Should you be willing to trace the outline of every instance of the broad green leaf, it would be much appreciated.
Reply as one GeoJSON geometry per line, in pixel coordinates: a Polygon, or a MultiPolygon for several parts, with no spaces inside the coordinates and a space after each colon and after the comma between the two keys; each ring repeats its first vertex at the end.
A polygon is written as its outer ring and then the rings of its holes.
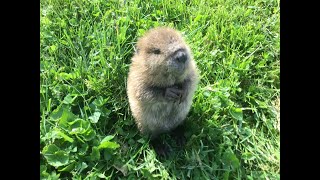
{"type": "Polygon", "coordinates": [[[82,173],[81,172],[88,167],[87,163],[83,162],[80,163],[79,162],[77,166],[76,167],[77,172],[78,170],[78,173],[82,173]]]}
{"type": "Polygon", "coordinates": [[[95,113],[88,118],[90,119],[92,123],[97,123],[100,117],[101,113],[99,112],[93,112],[95,113]]]}
{"type": "Polygon", "coordinates": [[[57,171],[62,172],[70,172],[75,168],[75,164],[77,163],[74,162],[70,164],[63,168],[57,171]]]}
{"type": "Polygon", "coordinates": [[[49,175],[49,174],[50,173],[46,172],[47,168],[45,165],[40,165],[40,180],[44,179],[48,179],[49,175]]]}
{"type": "Polygon", "coordinates": [[[82,144],[81,149],[80,147],[78,153],[79,151],[79,155],[85,155],[89,147],[88,144],[82,144]]]}
{"type": "Polygon", "coordinates": [[[140,138],[140,139],[136,141],[142,144],[146,143],[145,142],[145,139],[144,138],[140,138]]]}
{"type": "Polygon", "coordinates": [[[72,152],[77,152],[78,149],[76,145],[71,151],[72,152]]]}
{"type": "Polygon", "coordinates": [[[50,144],[50,145],[44,147],[43,150],[43,154],[45,152],[49,153],[53,153],[60,150],[60,148],[54,144],[50,144]]]}
{"type": "Polygon", "coordinates": [[[54,171],[52,171],[48,178],[48,179],[53,180],[59,180],[59,178],[60,174],[56,174],[56,172],[54,171]]]}
{"type": "Polygon", "coordinates": [[[58,119],[62,116],[64,109],[64,107],[63,106],[59,106],[54,110],[53,110],[50,116],[50,118],[54,119],[52,120],[57,120],[58,119]]]}
{"type": "Polygon", "coordinates": [[[108,178],[104,175],[105,174],[100,173],[97,175],[99,178],[106,179],[108,178]]]}
{"type": "Polygon", "coordinates": [[[67,164],[68,164],[69,160],[69,155],[65,152],[61,150],[56,152],[53,154],[49,154],[51,155],[47,154],[46,157],[46,158],[49,164],[56,167],[63,166],[67,164]]]}
{"type": "Polygon", "coordinates": [[[46,141],[50,139],[54,139],[60,137],[58,136],[56,131],[50,131],[45,134],[44,135],[41,139],[45,142],[46,141]]]}
{"type": "Polygon", "coordinates": [[[210,91],[204,91],[203,94],[205,97],[210,97],[210,91]]]}
{"type": "Polygon", "coordinates": [[[211,102],[214,108],[217,109],[221,108],[221,102],[219,97],[217,96],[216,96],[212,98],[212,102],[211,102]]]}
{"type": "Polygon", "coordinates": [[[44,171],[40,173],[40,180],[47,180],[50,178],[48,178],[50,174],[48,172],[44,171]]]}
{"type": "Polygon", "coordinates": [[[70,122],[74,121],[74,120],[76,117],[73,113],[66,109],[63,109],[63,112],[61,116],[59,121],[59,125],[66,128],[67,127],[68,127],[70,122]]]}
{"type": "Polygon", "coordinates": [[[65,140],[72,143],[74,140],[73,139],[62,132],[58,130],[57,131],[57,135],[58,135],[64,139],[65,140]]]}
{"type": "Polygon", "coordinates": [[[97,106],[98,107],[100,107],[104,105],[106,100],[104,100],[102,96],[98,96],[93,102],[93,104],[97,106]]]}
{"type": "MultiPolygon", "coordinates": [[[[123,173],[124,176],[126,176],[128,172],[128,169],[127,165],[120,165],[120,163],[116,163],[112,166],[114,167],[118,170],[123,173]]],[[[147,171],[150,175],[152,174],[148,171],[147,171]]],[[[153,176],[149,176],[151,177],[153,176]]],[[[149,177],[148,179],[150,179],[149,177]]]]}
{"type": "Polygon", "coordinates": [[[106,141],[109,141],[113,139],[115,137],[113,135],[109,135],[105,137],[101,142],[102,143],[106,141]]]}
{"type": "Polygon", "coordinates": [[[69,160],[69,154],[64,151],[60,150],[56,145],[52,144],[43,148],[43,152],[42,152],[44,156],[49,164],[55,167],[59,167],[68,164],[69,160]]]}
{"type": "MultiPolygon", "coordinates": [[[[62,72],[63,73],[59,73],[59,75],[62,79],[66,80],[73,79],[73,74],[62,72]]],[[[67,97],[70,98],[68,96],[70,95],[71,99],[68,99],[72,102],[67,104],[71,104],[75,98],[71,98],[73,97],[69,94],[65,97],[67,97]]]]}
{"type": "Polygon", "coordinates": [[[239,168],[240,164],[240,162],[236,156],[232,151],[233,150],[229,149],[228,150],[224,152],[223,157],[223,159],[224,163],[234,169],[235,169],[239,168]]]}
{"type": "Polygon", "coordinates": [[[73,96],[70,94],[69,94],[64,98],[63,103],[66,104],[72,104],[73,100],[74,102],[75,97],[71,97],[73,96]]]}
{"type": "Polygon", "coordinates": [[[194,20],[196,22],[200,20],[203,16],[203,15],[198,14],[194,20]]]}
{"type": "Polygon", "coordinates": [[[96,135],[96,132],[91,128],[90,128],[86,130],[87,131],[82,134],[85,140],[88,141],[92,140],[96,135]]]}
{"type": "Polygon", "coordinates": [[[265,102],[255,99],[254,99],[257,104],[258,104],[260,108],[268,108],[267,104],[265,102]]]}
{"type": "Polygon", "coordinates": [[[93,148],[92,146],[92,151],[90,155],[90,159],[93,161],[99,160],[100,158],[100,152],[98,148],[99,147],[94,146],[93,148]]]}
{"type": "Polygon", "coordinates": [[[55,52],[57,50],[57,46],[55,45],[51,45],[50,47],[50,51],[53,52],[55,52]]]}
{"type": "Polygon", "coordinates": [[[242,121],[243,119],[243,113],[241,108],[231,108],[229,111],[229,112],[233,118],[235,118],[237,120],[242,121]]]}
{"type": "Polygon", "coordinates": [[[70,127],[69,128],[69,133],[72,134],[83,134],[89,127],[89,122],[87,121],[85,121],[81,119],[77,119],[74,121],[69,123],[70,127]]]}
{"type": "Polygon", "coordinates": [[[99,145],[99,149],[109,148],[110,149],[115,149],[120,147],[120,145],[114,142],[106,141],[104,142],[99,145]]]}
{"type": "Polygon", "coordinates": [[[244,160],[254,160],[255,158],[255,157],[252,153],[248,152],[244,152],[244,154],[243,152],[241,158],[244,160]]]}
{"type": "Polygon", "coordinates": [[[78,23],[76,19],[73,18],[69,20],[69,24],[72,26],[78,26],[78,23]]]}

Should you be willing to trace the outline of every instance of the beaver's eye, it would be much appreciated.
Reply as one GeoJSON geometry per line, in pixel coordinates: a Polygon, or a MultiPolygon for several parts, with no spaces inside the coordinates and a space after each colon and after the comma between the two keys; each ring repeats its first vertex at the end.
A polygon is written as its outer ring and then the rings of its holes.
{"type": "Polygon", "coordinates": [[[160,49],[156,48],[151,48],[149,51],[149,53],[158,54],[162,53],[161,52],[160,49]]]}

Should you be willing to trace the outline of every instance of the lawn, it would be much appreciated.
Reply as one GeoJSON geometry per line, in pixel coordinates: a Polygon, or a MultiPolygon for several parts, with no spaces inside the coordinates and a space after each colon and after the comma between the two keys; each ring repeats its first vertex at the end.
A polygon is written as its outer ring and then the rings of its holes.
{"type": "Polygon", "coordinates": [[[229,0],[188,0],[184,1],[170,0],[166,1],[162,0],[145,1],[139,0],[40,0],[40,150],[40,163],[41,179],[280,179],[280,11],[279,0],[245,0],[241,1],[229,0]],[[192,107],[186,120],[186,131],[187,143],[183,149],[177,148],[167,134],[161,137],[174,149],[168,158],[157,157],[154,150],[149,146],[148,141],[139,134],[130,111],[126,91],[127,76],[136,41],[146,30],[157,26],[170,26],[180,31],[189,45],[200,72],[201,79],[195,94],[192,107]]]}

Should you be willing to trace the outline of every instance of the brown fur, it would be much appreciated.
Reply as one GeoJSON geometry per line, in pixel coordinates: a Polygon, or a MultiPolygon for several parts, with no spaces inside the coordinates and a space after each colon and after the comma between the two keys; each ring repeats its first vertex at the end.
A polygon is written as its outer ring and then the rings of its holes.
{"type": "Polygon", "coordinates": [[[167,132],[175,128],[184,121],[190,109],[192,102],[192,98],[198,82],[198,74],[195,62],[193,61],[190,49],[185,43],[180,34],[171,28],[161,27],[150,30],[138,40],[137,47],[137,51],[133,57],[129,72],[127,86],[127,92],[129,100],[130,108],[135,119],[137,126],[142,133],[150,135],[154,138],[160,133],[167,132]],[[175,60],[179,51],[188,55],[185,64],[175,60]],[[170,94],[169,90],[173,90],[179,95],[180,99],[175,98],[170,94]]]}

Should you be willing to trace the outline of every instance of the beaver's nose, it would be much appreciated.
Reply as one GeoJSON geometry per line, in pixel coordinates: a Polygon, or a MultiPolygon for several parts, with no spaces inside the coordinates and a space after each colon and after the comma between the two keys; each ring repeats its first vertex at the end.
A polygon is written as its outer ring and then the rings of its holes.
{"type": "Polygon", "coordinates": [[[175,60],[182,63],[185,63],[187,59],[187,54],[183,51],[178,51],[175,56],[175,60]]]}

